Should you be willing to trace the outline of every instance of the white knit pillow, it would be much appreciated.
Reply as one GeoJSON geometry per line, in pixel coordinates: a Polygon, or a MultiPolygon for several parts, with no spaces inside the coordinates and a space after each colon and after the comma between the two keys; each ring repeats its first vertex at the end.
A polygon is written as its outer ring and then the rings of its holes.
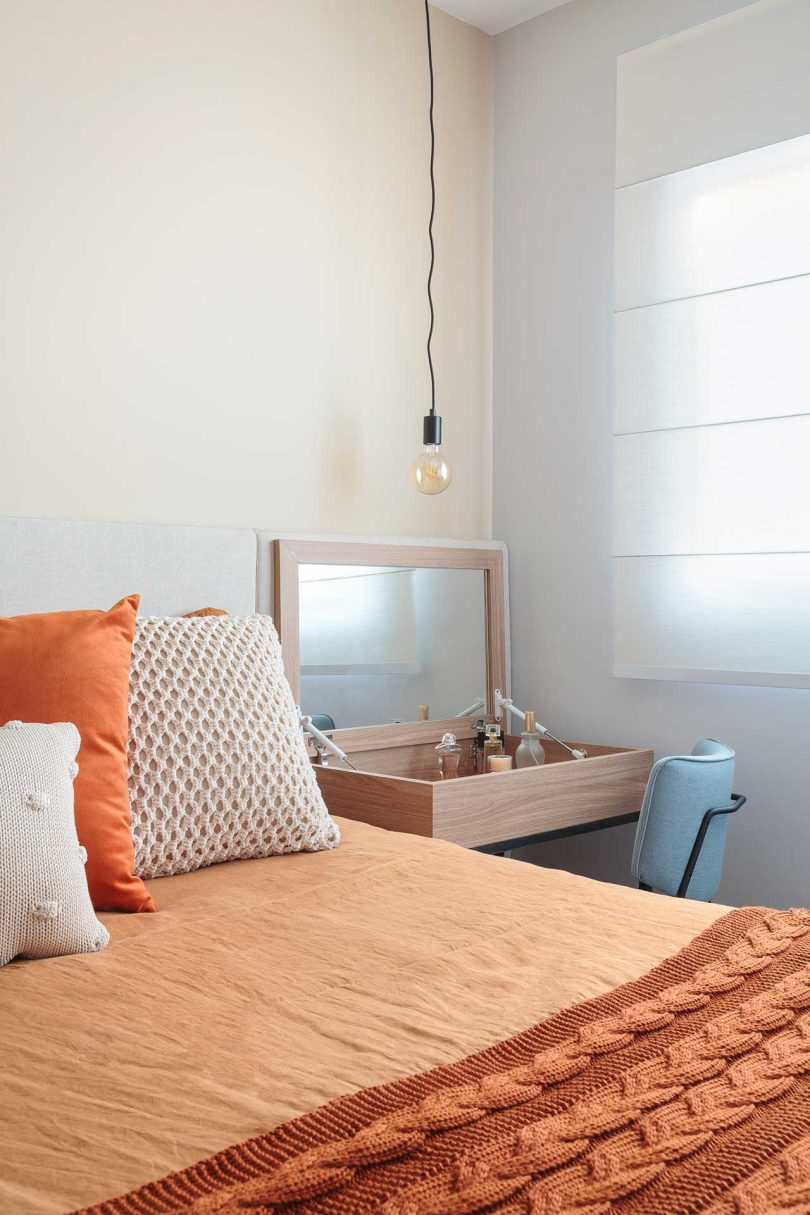
{"type": "Polygon", "coordinates": [[[104,949],[110,936],[94,914],[84,871],[86,852],[77,839],[73,806],[73,780],[78,769],[75,761],[80,745],[79,732],[72,723],[28,724],[12,720],[0,729],[0,966],[16,957],[45,958],[104,949]]]}
{"type": "Polygon", "coordinates": [[[340,833],[326,810],[299,726],[292,694],[284,673],[278,637],[269,616],[197,618],[140,618],[133,641],[130,694],[129,781],[136,875],[146,878],[181,873],[215,863],[304,850],[315,851],[337,846],[340,833]]]}

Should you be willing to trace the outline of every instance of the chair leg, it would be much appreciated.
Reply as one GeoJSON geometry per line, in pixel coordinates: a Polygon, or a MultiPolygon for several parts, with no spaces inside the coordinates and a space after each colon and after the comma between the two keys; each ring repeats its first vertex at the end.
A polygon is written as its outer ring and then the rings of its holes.
{"type": "Polygon", "coordinates": [[[646,892],[652,892],[652,887],[644,882],[639,881],[638,885],[638,889],[646,892]]]}

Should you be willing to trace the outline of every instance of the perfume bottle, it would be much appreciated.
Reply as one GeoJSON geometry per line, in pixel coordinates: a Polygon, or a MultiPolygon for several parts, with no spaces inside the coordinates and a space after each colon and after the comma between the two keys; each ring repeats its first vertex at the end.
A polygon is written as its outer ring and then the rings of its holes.
{"type": "Polygon", "coordinates": [[[474,772],[479,774],[484,772],[483,749],[486,738],[485,728],[486,724],[484,719],[473,719],[470,723],[471,729],[475,732],[475,737],[471,740],[470,749],[470,758],[474,772]]]}
{"type": "Polygon", "coordinates": [[[443,779],[450,779],[458,777],[462,748],[458,743],[454,734],[448,732],[443,735],[441,742],[435,749],[438,758],[441,777],[443,779]]]}
{"type": "Polygon", "coordinates": [[[494,756],[503,754],[503,747],[502,736],[500,728],[497,724],[490,724],[486,726],[486,736],[483,748],[483,764],[485,772],[489,770],[489,759],[494,756]]]}
{"type": "Polygon", "coordinates": [[[525,714],[524,730],[521,735],[521,741],[516,751],[515,760],[517,768],[523,768],[543,765],[545,760],[545,751],[540,742],[540,736],[535,727],[535,713],[530,711],[525,714]]]}

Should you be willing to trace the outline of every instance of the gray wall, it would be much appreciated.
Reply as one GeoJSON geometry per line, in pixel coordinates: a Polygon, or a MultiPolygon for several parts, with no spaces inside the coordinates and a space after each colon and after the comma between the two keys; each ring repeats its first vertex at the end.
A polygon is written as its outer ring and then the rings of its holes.
{"type": "MultiPolygon", "coordinates": [[[[613,213],[616,55],[745,4],[731,0],[575,0],[495,38],[495,456],[494,533],[510,545],[513,691],[517,704],[537,709],[541,719],[564,736],[654,747],[659,755],[682,751],[703,735],[719,737],[738,749],[736,785],[750,800],[731,825],[720,900],[734,904],[763,903],[779,906],[810,902],[810,693],[804,691],[618,679],[612,676],[611,564],[612,333],[613,213]]],[[[606,879],[628,882],[633,829],[624,828],[532,849],[531,859],[606,879]]]]}

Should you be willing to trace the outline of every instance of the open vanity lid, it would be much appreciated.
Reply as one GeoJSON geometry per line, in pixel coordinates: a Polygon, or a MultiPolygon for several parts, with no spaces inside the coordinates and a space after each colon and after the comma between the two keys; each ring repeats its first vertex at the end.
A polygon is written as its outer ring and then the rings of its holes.
{"type": "Polygon", "coordinates": [[[506,609],[505,546],[493,541],[462,545],[348,542],[300,538],[274,541],[274,603],[287,675],[298,703],[320,728],[335,732],[339,744],[391,746],[438,738],[449,728],[460,736],[469,735],[469,718],[493,714],[495,688],[508,692],[506,609]]]}

